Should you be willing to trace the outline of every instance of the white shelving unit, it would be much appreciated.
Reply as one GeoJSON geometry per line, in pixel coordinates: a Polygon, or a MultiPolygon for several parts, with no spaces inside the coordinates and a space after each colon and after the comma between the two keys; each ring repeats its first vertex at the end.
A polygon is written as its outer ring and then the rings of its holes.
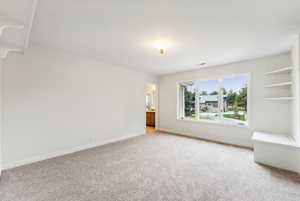
{"type": "MultiPolygon", "coordinates": [[[[279,88],[277,89],[282,88],[285,90],[291,90],[292,85],[293,85],[292,81],[288,80],[283,82],[282,81],[275,83],[265,85],[265,89],[266,88],[274,89],[279,88]]],[[[293,69],[292,65],[288,67],[286,67],[275,70],[265,73],[265,76],[270,77],[268,76],[273,76],[275,77],[279,75],[284,74],[291,73],[293,69]]],[[[289,101],[295,99],[291,96],[286,96],[286,94],[284,95],[280,95],[273,97],[268,97],[264,98],[264,100],[269,101],[289,101]]]]}
{"type": "MultiPolygon", "coordinates": [[[[21,30],[25,28],[25,27],[24,23],[21,22],[10,17],[4,15],[0,13],[0,38],[5,30],[8,29],[12,29],[21,30]]],[[[1,59],[6,58],[9,53],[10,52],[14,52],[23,53],[24,50],[22,49],[25,49],[14,44],[9,43],[5,41],[0,41],[0,57],[1,59]]]]}
{"type": "Polygon", "coordinates": [[[4,30],[9,28],[16,29],[24,29],[25,25],[21,22],[19,22],[19,21],[4,15],[0,13],[0,38],[4,30]]]}
{"type": "Polygon", "coordinates": [[[292,97],[268,97],[270,98],[265,98],[265,100],[272,101],[287,101],[295,99],[292,97]]]}
{"type": "MultiPolygon", "coordinates": [[[[13,44],[8,44],[0,41],[0,57],[1,59],[6,58],[9,53],[9,52],[13,52],[24,53],[24,50],[28,48],[29,46],[30,37],[33,23],[35,17],[38,0],[32,0],[31,2],[31,6],[25,9],[28,13],[25,15],[23,14],[17,17],[22,20],[21,21],[15,18],[11,15],[5,10],[0,9],[0,39],[4,40],[3,34],[5,30],[10,29],[14,29],[18,33],[13,40],[5,39],[9,41],[19,42],[18,46],[13,44]]],[[[9,34],[8,37],[9,39],[9,34]]]]}
{"type": "MultiPolygon", "coordinates": [[[[297,170],[298,166],[297,161],[293,160],[290,160],[290,158],[296,158],[300,149],[300,148],[296,143],[292,136],[276,133],[265,132],[255,131],[252,136],[254,151],[254,159],[256,162],[280,168],[288,170],[293,171],[297,170]]],[[[264,98],[265,101],[280,102],[287,102],[288,105],[294,98],[292,95],[292,88],[293,84],[291,75],[293,72],[293,67],[285,67],[265,73],[265,78],[271,83],[264,86],[269,97],[264,98]]],[[[279,104],[278,107],[282,107],[279,104]]]]}
{"type": "Polygon", "coordinates": [[[266,88],[283,87],[291,87],[292,86],[292,82],[290,81],[288,82],[275,83],[273,84],[265,85],[266,88]]]}
{"type": "Polygon", "coordinates": [[[265,73],[265,75],[272,75],[284,73],[290,73],[293,69],[293,67],[286,67],[276,70],[265,73]]]}
{"type": "MultiPolygon", "coordinates": [[[[300,57],[298,48],[300,44],[300,38],[298,37],[295,48],[292,51],[295,56],[292,60],[292,66],[281,68],[264,73],[266,81],[265,84],[265,96],[264,100],[269,101],[265,103],[274,109],[274,115],[279,115],[280,119],[277,124],[281,123],[280,118],[281,119],[283,124],[290,123],[289,127],[293,127],[298,124],[299,111],[295,109],[299,103],[299,96],[297,93],[300,87],[295,85],[299,82],[299,68],[298,64],[300,57]],[[281,116],[280,115],[280,111],[288,108],[291,106],[292,110],[281,116]],[[276,110],[278,106],[279,111],[276,110]],[[270,105],[269,102],[273,102],[270,105]]],[[[298,141],[299,129],[289,129],[281,130],[277,132],[275,128],[269,129],[273,131],[270,131],[265,130],[254,132],[252,137],[254,152],[254,160],[259,163],[283,169],[299,173],[299,162],[300,144],[298,141]]]]}

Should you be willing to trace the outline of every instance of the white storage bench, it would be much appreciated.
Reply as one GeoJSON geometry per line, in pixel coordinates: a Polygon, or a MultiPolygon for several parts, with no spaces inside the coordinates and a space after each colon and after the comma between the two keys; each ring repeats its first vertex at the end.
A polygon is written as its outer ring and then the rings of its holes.
{"type": "Polygon", "coordinates": [[[268,133],[260,132],[254,132],[252,137],[254,148],[254,158],[255,162],[287,170],[295,172],[299,172],[298,168],[300,163],[299,157],[300,159],[300,146],[296,144],[295,140],[289,136],[268,133]]]}

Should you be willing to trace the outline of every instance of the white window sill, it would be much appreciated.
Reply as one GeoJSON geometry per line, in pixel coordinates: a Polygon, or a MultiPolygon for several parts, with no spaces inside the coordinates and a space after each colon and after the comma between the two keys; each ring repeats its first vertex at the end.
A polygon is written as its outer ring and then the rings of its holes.
{"type": "Polygon", "coordinates": [[[226,126],[231,126],[244,128],[248,128],[249,126],[248,122],[243,122],[243,124],[239,123],[241,122],[235,121],[229,122],[225,120],[220,119],[216,120],[200,120],[185,118],[177,118],[178,121],[186,121],[196,123],[205,123],[221,125],[226,126]]]}

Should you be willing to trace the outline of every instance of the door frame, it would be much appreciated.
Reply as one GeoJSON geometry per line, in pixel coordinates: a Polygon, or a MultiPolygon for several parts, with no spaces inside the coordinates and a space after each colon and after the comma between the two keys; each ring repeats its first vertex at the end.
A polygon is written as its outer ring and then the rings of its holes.
{"type": "MultiPolygon", "coordinates": [[[[159,112],[158,114],[159,110],[159,105],[158,100],[159,102],[159,95],[158,97],[159,91],[159,90],[157,82],[147,82],[146,84],[145,91],[145,95],[146,97],[148,90],[147,92],[148,85],[155,85],[155,89],[153,93],[154,104],[155,110],[155,130],[158,130],[159,128],[159,112]]],[[[146,117],[145,119],[145,132],[146,130],[146,117]]],[[[145,109],[146,107],[146,100],[145,102],[145,109]]]]}

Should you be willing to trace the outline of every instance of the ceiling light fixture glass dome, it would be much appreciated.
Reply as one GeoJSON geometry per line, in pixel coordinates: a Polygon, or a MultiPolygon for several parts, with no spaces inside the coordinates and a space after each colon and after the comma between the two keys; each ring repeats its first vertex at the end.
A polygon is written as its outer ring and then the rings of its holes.
{"type": "Polygon", "coordinates": [[[159,50],[160,54],[165,54],[167,49],[170,47],[170,41],[164,40],[156,40],[153,44],[154,47],[159,50]]]}

